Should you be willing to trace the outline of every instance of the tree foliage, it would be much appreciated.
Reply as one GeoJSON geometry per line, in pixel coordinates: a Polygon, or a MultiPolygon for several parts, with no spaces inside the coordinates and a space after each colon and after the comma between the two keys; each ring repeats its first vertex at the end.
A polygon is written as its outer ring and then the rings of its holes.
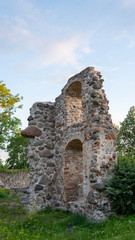
{"type": "Polygon", "coordinates": [[[120,128],[118,129],[117,138],[118,161],[118,163],[116,164],[114,173],[109,181],[107,185],[107,195],[110,199],[112,202],[112,209],[118,213],[127,214],[135,213],[135,107],[133,106],[132,106],[123,122],[120,124],[120,128]]]}
{"type": "Polygon", "coordinates": [[[28,168],[27,161],[27,151],[28,139],[21,136],[20,132],[15,132],[13,136],[10,137],[10,139],[9,143],[7,147],[7,149],[9,156],[5,163],[7,163],[9,168],[12,169],[23,169],[28,168]]]}
{"type": "Polygon", "coordinates": [[[0,161],[0,170],[7,170],[8,168],[8,164],[7,163],[5,164],[2,160],[1,158],[0,161]]]}
{"type": "Polygon", "coordinates": [[[112,202],[112,209],[118,213],[127,214],[135,213],[135,155],[134,157],[130,155],[132,154],[127,154],[123,156],[119,156],[117,165],[115,167],[115,171],[112,177],[107,184],[107,195],[112,202]]]}
{"type": "Polygon", "coordinates": [[[20,102],[23,98],[18,95],[20,94],[13,95],[11,92],[1,80],[0,83],[0,149],[3,149],[7,151],[9,155],[9,157],[6,161],[6,166],[8,165],[9,168],[27,168],[27,147],[28,141],[27,139],[22,137],[20,133],[21,131],[21,120],[15,117],[14,114],[18,108],[21,108],[20,102]]]}
{"type": "Polygon", "coordinates": [[[21,108],[23,106],[21,105],[16,106],[16,104],[20,102],[22,98],[22,97],[19,96],[19,94],[15,95],[12,94],[10,90],[6,86],[3,82],[4,81],[0,81],[0,134],[0,148],[3,149],[5,148],[5,144],[8,142],[9,136],[13,134],[18,128],[21,124],[21,121],[13,115],[15,113],[17,108],[21,108]]]}
{"type": "Polygon", "coordinates": [[[129,111],[126,117],[122,123],[120,124],[120,128],[117,135],[117,149],[120,154],[124,154],[131,153],[135,154],[135,107],[133,106],[132,106],[129,111]]]}

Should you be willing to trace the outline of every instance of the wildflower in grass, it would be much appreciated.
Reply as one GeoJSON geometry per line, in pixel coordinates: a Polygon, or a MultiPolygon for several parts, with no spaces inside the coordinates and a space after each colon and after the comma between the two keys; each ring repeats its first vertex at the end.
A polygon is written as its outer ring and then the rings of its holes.
{"type": "Polygon", "coordinates": [[[72,233],[72,227],[70,225],[66,227],[67,232],[70,234],[72,233]]]}
{"type": "Polygon", "coordinates": [[[39,228],[37,227],[33,227],[33,230],[37,230],[39,228]]]}

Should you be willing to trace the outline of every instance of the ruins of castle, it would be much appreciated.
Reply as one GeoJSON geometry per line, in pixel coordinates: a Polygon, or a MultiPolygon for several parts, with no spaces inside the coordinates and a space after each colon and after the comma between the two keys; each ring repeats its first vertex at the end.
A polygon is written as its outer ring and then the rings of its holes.
{"type": "Polygon", "coordinates": [[[41,208],[48,206],[65,208],[74,213],[85,214],[89,219],[101,220],[108,216],[111,210],[110,203],[105,194],[105,184],[106,180],[111,174],[113,164],[116,160],[115,146],[116,134],[115,129],[112,123],[111,116],[108,112],[108,101],[102,87],[103,81],[101,73],[96,71],[93,67],[88,67],[76,75],[70,78],[62,91],[61,95],[57,97],[55,102],[35,102],[30,110],[30,115],[28,119],[29,127],[22,131],[22,135],[29,138],[28,153],[28,159],[31,177],[29,189],[30,193],[28,197],[30,205],[34,202],[41,208]]]}

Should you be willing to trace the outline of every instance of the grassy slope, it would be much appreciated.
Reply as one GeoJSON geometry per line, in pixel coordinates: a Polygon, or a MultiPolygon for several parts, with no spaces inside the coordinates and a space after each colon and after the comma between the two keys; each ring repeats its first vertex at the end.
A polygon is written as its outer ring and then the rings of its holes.
{"type": "Polygon", "coordinates": [[[37,239],[44,240],[63,240],[67,239],[82,240],[116,240],[114,239],[123,240],[135,240],[135,215],[130,216],[126,216],[122,218],[114,217],[102,223],[98,224],[93,224],[89,222],[82,216],[74,215],[57,210],[52,210],[48,208],[41,212],[35,214],[29,215],[22,209],[20,204],[16,196],[13,192],[6,190],[0,190],[0,240],[5,240],[3,239],[12,240],[33,240],[37,239]]]}

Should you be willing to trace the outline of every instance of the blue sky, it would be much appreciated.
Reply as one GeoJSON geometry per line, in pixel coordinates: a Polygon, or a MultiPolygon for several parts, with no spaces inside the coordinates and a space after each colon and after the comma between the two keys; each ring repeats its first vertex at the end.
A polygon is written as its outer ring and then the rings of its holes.
{"type": "Polygon", "coordinates": [[[27,127],[27,118],[29,115],[29,109],[35,101],[53,101],[60,93],[68,78],[89,66],[94,66],[97,71],[101,71],[104,79],[104,88],[109,100],[110,112],[113,118],[113,122],[117,124],[124,119],[130,107],[135,105],[135,24],[135,0],[56,0],[0,0],[0,80],[4,81],[14,94],[18,93],[25,98],[23,100],[23,109],[17,111],[17,116],[22,120],[23,128],[27,127]]]}

